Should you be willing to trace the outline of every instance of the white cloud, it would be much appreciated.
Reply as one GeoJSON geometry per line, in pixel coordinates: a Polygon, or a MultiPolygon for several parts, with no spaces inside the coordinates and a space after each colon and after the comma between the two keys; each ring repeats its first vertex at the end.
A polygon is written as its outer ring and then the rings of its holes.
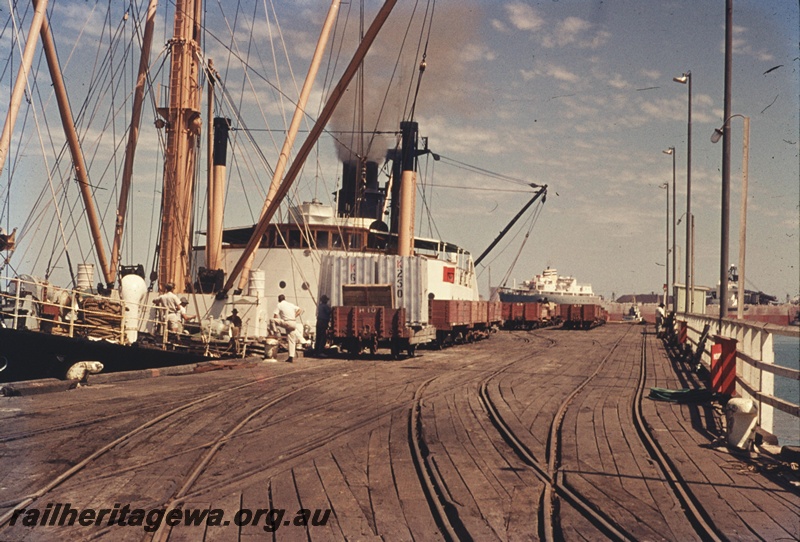
{"type": "Polygon", "coordinates": [[[582,49],[597,49],[609,41],[611,35],[608,31],[596,28],[595,24],[578,17],[570,16],[558,22],[545,21],[532,7],[518,3],[506,5],[506,10],[511,26],[519,30],[530,32],[534,38],[544,47],[550,49],[559,47],[572,46],[582,49]]]}
{"type": "Polygon", "coordinates": [[[500,32],[507,33],[508,29],[505,24],[501,21],[497,19],[492,19],[491,22],[491,26],[496,30],[500,32]]]}
{"type": "Polygon", "coordinates": [[[643,69],[639,71],[641,75],[651,80],[658,80],[662,78],[662,73],[657,70],[653,70],[643,69]]]}
{"type": "Polygon", "coordinates": [[[609,85],[617,89],[623,89],[629,87],[629,83],[625,80],[618,74],[615,74],[613,78],[607,82],[609,85]]]}
{"type": "Polygon", "coordinates": [[[510,20],[512,26],[520,30],[539,30],[544,24],[544,20],[532,7],[525,4],[515,2],[506,6],[506,12],[510,20]]]}
{"type": "Polygon", "coordinates": [[[577,83],[580,81],[580,77],[565,68],[559,66],[553,65],[549,65],[546,69],[546,74],[557,80],[572,83],[577,83]]]}
{"type": "MultiPolygon", "coordinates": [[[[744,27],[734,25],[732,32],[733,36],[732,41],[732,53],[738,55],[749,56],[765,62],[770,61],[774,59],[774,55],[763,49],[755,49],[748,41],[745,35],[749,30],[744,27]]],[[[725,47],[724,39],[720,45],[720,51],[724,53],[725,47]]]]}

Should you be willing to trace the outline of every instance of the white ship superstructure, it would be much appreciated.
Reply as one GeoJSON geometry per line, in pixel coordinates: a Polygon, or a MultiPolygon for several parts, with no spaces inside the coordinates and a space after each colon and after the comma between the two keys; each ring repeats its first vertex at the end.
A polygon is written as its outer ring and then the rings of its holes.
{"type": "Polygon", "coordinates": [[[548,267],[540,274],[536,274],[533,280],[523,282],[520,286],[513,288],[498,288],[498,293],[501,301],[522,302],[552,302],[560,304],[592,304],[599,303],[600,299],[593,293],[591,285],[578,283],[575,277],[559,275],[557,269],[548,267]]]}
{"type": "MultiPolygon", "coordinates": [[[[275,307],[279,293],[283,294],[303,309],[302,323],[314,327],[322,256],[327,254],[339,256],[385,254],[385,244],[393,244],[396,238],[390,234],[370,227],[376,222],[371,219],[337,216],[332,206],[313,201],[290,207],[288,222],[271,225],[256,252],[246,294],[250,296],[263,296],[267,307],[275,307]]],[[[438,299],[478,299],[477,285],[471,254],[458,246],[434,239],[414,238],[415,253],[426,257],[427,293],[438,299]]],[[[252,232],[252,227],[225,230],[223,234],[223,271],[231,270],[241,256],[244,246],[252,232]]],[[[193,254],[198,266],[205,260],[205,247],[198,247],[193,254]]],[[[358,269],[352,269],[352,284],[363,280],[363,273],[358,269]]]]}

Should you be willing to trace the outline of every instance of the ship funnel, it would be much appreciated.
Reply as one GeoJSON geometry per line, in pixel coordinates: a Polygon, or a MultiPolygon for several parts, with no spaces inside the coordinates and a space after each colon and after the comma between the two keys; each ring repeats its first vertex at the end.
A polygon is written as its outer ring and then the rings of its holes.
{"type": "Polygon", "coordinates": [[[406,121],[400,124],[402,135],[401,168],[398,208],[399,213],[398,224],[398,255],[403,256],[413,255],[416,184],[416,169],[418,130],[418,122],[406,121]]]}
{"type": "Polygon", "coordinates": [[[230,119],[218,117],[214,119],[213,156],[213,173],[210,178],[208,189],[208,218],[206,248],[206,265],[209,270],[214,271],[221,268],[222,252],[222,241],[223,223],[228,137],[230,126],[230,119]]]}
{"type": "Polygon", "coordinates": [[[379,187],[378,176],[379,167],[377,162],[371,161],[363,161],[349,160],[343,162],[342,179],[342,186],[337,195],[337,211],[340,216],[347,216],[361,218],[379,219],[383,207],[384,191],[379,187]]]}

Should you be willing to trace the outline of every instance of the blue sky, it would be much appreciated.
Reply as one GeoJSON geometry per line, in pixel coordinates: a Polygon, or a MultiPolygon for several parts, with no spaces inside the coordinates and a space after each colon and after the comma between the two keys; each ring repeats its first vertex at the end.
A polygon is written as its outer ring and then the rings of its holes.
{"type": "MultiPolygon", "coordinates": [[[[672,181],[672,159],[660,151],[676,146],[678,216],[685,212],[687,88],[671,79],[690,69],[693,80],[692,208],[696,218],[696,284],[714,286],[719,274],[722,145],[709,142],[712,131],[722,124],[724,1],[627,2],[623,1],[459,2],[437,1],[416,117],[433,150],[450,160],[422,162],[425,199],[431,210],[431,223],[422,205],[418,206],[418,235],[443,237],[479,255],[529,197],[518,184],[499,181],[451,166],[455,160],[529,182],[549,185],[550,193],[510,278],[523,281],[549,265],[592,285],[599,294],[650,293],[664,283],[665,192],[658,185],[672,181]]],[[[733,112],[751,116],[751,134],[747,264],[748,287],[783,297],[798,294],[800,281],[799,60],[798,2],[736,1],[734,7],[733,112]]],[[[239,56],[250,55],[251,77],[227,62],[221,43],[206,39],[216,66],[225,73],[231,94],[258,87],[239,104],[251,128],[280,126],[281,103],[265,81],[291,87],[285,65],[272,72],[261,67],[273,44],[286,48],[296,78],[302,80],[327,2],[309,0],[275,5],[284,41],[264,22],[263,3],[242,3],[251,10],[237,20],[239,34],[254,20],[255,41],[238,36],[239,56]]],[[[75,38],[103,40],[98,30],[107,6],[57,0],[52,26],[64,64],[75,38]]],[[[226,226],[252,224],[268,179],[257,159],[243,159],[236,169],[249,180],[231,181],[227,202],[226,226]]],[[[150,248],[151,210],[158,189],[153,180],[154,161],[138,160],[133,203],[135,231],[127,244],[131,257],[150,248]]],[[[296,201],[328,197],[339,174],[333,143],[327,138],[293,194],[296,201]]],[[[12,195],[0,218],[2,227],[20,226],[41,189],[28,183],[9,189],[5,167],[0,196],[12,195]]],[[[741,119],[732,120],[731,263],[737,260],[741,163],[741,119]]],[[[394,14],[367,67],[385,74],[397,40],[402,34],[409,3],[400,2],[404,11],[394,14]]],[[[82,80],[94,54],[82,46],[68,60],[82,70],[65,70],[73,104],[82,102],[82,80]]],[[[517,229],[503,252],[490,256],[493,285],[507,273],[525,235],[517,229]]],[[[418,59],[411,46],[396,84],[404,91],[418,59]]],[[[208,5],[208,25],[217,37],[227,32],[216,5],[208,5]]],[[[275,147],[265,132],[253,132],[268,162],[274,163],[275,147]]],[[[398,107],[384,114],[381,128],[390,129],[401,116],[398,107]]],[[[8,96],[11,69],[0,72],[0,96],[8,96]]],[[[679,267],[683,276],[684,221],[678,229],[679,267]]],[[[7,62],[10,38],[0,42],[0,62],[7,62]]],[[[143,138],[144,151],[158,148],[152,134],[143,138]]],[[[38,148],[38,137],[26,137],[25,153],[38,148]]],[[[488,292],[489,269],[480,275],[481,291],[488,292]]],[[[158,63],[163,36],[156,39],[153,62],[158,63]]],[[[98,187],[114,175],[97,173],[98,187]]],[[[101,126],[96,122],[86,132],[90,138],[101,126]]],[[[111,187],[97,197],[113,200],[111,187]]],[[[152,132],[152,114],[142,122],[152,132]]],[[[29,253],[24,259],[43,264],[29,253]]],[[[390,109],[403,101],[389,100],[390,109]]]]}
{"type": "MultiPolygon", "coordinates": [[[[484,167],[551,186],[550,196],[513,275],[522,279],[549,264],[589,282],[602,294],[648,292],[663,284],[664,239],[664,191],[658,185],[672,180],[671,158],[660,151],[674,145],[677,149],[678,215],[685,211],[687,88],[671,79],[691,69],[693,80],[693,132],[692,173],[693,211],[696,216],[696,283],[713,286],[718,280],[720,243],[721,144],[713,145],[709,138],[715,127],[722,125],[724,2],[559,2],[484,4],[479,33],[483,38],[474,78],[463,87],[475,107],[456,118],[436,117],[436,143],[448,133],[466,133],[465,140],[485,142],[486,154],[457,145],[445,155],[480,156],[484,167]]],[[[748,216],[748,276],[756,287],[781,296],[798,291],[798,214],[798,16],[796,3],[737,2],[734,11],[733,112],[751,116],[750,182],[748,216]]],[[[471,231],[475,246],[484,247],[501,222],[521,205],[518,197],[498,196],[473,201],[469,216],[453,210],[452,232],[471,231]],[[469,227],[481,215],[496,221],[479,228],[469,227]]],[[[732,262],[738,258],[738,217],[741,171],[741,119],[734,119],[732,126],[732,262]]],[[[504,273],[500,260],[493,266],[493,277],[504,273]]],[[[685,230],[679,227],[678,244],[683,245],[685,230]]]]}

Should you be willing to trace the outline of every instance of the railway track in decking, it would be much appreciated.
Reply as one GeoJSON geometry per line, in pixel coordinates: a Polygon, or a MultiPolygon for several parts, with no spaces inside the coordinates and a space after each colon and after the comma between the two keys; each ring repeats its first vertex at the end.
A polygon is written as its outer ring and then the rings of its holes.
{"type": "MultiPolygon", "coordinates": [[[[332,509],[332,526],[281,532],[292,539],[316,540],[384,537],[390,539],[505,540],[615,539],[713,540],[725,538],[703,531],[704,513],[691,491],[703,490],[689,473],[686,482],[657,465],[641,431],[647,431],[641,411],[644,384],[663,371],[652,333],[640,345],[638,327],[619,326],[599,334],[544,330],[500,336],[498,344],[477,344],[468,353],[434,352],[424,360],[397,364],[349,364],[342,370],[297,374],[296,381],[271,379],[262,389],[245,387],[230,398],[216,393],[238,389],[224,373],[202,385],[222,384],[215,392],[181,380],[148,390],[147,400],[128,392],[116,411],[157,401],[159,391],[173,389],[169,409],[213,396],[210,400],[180,411],[128,439],[40,497],[32,508],[51,502],[123,502],[136,494],[136,508],[222,508],[229,514],[243,508],[332,509]],[[693,506],[701,520],[691,518],[693,506]]],[[[80,460],[140,422],[134,417],[112,433],[101,426],[92,431],[103,439],[83,442],[80,448],[50,457],[80,460]]],[[[17,443],[20,457],[43,442],[42,430],[51,420],[31,425],[21,416],[9,443],[17,443]]],[[[163,530],[144,537],[155,540],[221,536],[221,531],[163,530]]],[[[24,473],[9,478],[18,496],[50,483],[41,469],[39,479],[25,483],[24,473]]],[[[102,526],[89,532],[69,531],[82,539],[105,539],[123,534],[102,526]]],[[[224,536],[253,537],[264,534],[260,524],[224,530],[224,536]]],[[[114,391],[99,389],[91,406],[115,398],[114,391]]],[[[68,442],[81,434],[78,428],[58,433],[58,442],[68,442]]],[[[0,533],[16,539],[19,526],[0,533]]],[[[665,445],[662,432],[650,446],[665,445]]],[[[119,424],[119,417],[103,416],[108,423],[119,424]]],[[[60,401],[46,405],[56,411],[60,401]]],[[[76,416],[63,417],[72,424],[76,416]]]]}
{"type": "MultiPolygon", "coordinates": [[[[446,483],[442,478],[423,437],[423,426],[421,417],[423,394],[430,384],[442,376],[441,375],[427,380],[420,385],[415,392],[408,419],[408,437],[415,469],[429,505],[431,512],[445,539],[453,542],[474,540],[468,530],[458,517],[458,513],[447,495],[446,483]]],[[[483,380],[480,385],[481,389],[485,382],[506,371],[519,362],[530,358],[530,352],[510,362],[500,369],[493,372],[483,380]]],[[[557,342],[551,338],[539,337],[545,340],[547,344],[546,348],[554,346],[557,342]]],[[[526,343],[532,342],[529,336],[514,337],[526,343]]]]}
{"type": "Polygon", "coordinates": [[[720,542],[726,538],[719,533],[681,475],[677,471],[662,450],[650,432],[644,418],[642,410],[642,404],[647,372],[647,360],[646,335],[643,334],[641,349],[641,357],[640,374],[632,409],[633,421],[642,442],[647,449],[651,457],[660,468],[674,493],[681,503],[686,517],[704,541],[720,542]]]}
{"type": "MultiPolygon", "coordinates": [[[[569,485],[559,467],[559,454],[563,419],[574,398],[596,377],[624,338],[624,335],[614,344],[593,373],[589,376],[564,399],[552,421],[544,458],[537,457],[503,418],[488,389],[488,383],[506,369],[498,371],[481,383],[480,398],[492,422],[508,444],[544,484],[538,511],[540,538],[547,541],[563,540],[565,536],[556,529],[558,524],[556,496],[563,498],[610,539],[622,541],[637,540],[635,536],[606,514],[594,503],[569,485]]],[[[631,409],[634,424],[641,440],[654,462],[658,465],[676,496],[683,506],[684,514],[702,540],[718,542],[724,540],[710,522],[701,506],[684,481],[668,460],[649,431],[643,417],[641,405],[646,381],[646,348],[645,331],[642,338],[640,356],[640,372],[631,409]]]]}
{"type": "MultiPolygon", "coordinates": [[[[188,401],[181,402],[171,409],[156,416],[115,438],[86,456],[71,467],[43,484],[38,490],[13,501],[0,502],[0,508],[9,508],[8,512],[0,516],[0,530],[6,525],[16,509],[22,509],[41,499],[63,484],[83,471],[97,460],[114,449],[136,437],[144,434],[149,430],[162,431],[171,426],[159,427],[162,423],[206,403],[225,396],[230,393],[263,384],[269,381],[295,376],[299,373],[305,373],[315,370],[311,368],[259,379],[201,395],[188,401]]],[[[215,452],[223,442],[227,440],[247,422],[260,412],[297,392],[300,388],[287,392],[259,407],[252,409],[253,415],[247,416],[244,423],[237,425],[234,431],[201,446],[201,448],[209,448],[215,452]]],[[[13,441],[47,434],[46,430],[35,430],[28,433],[19,433],[13,436],[13,441]]],[[[304,388],[333,376],[325,376],[303,386],[304,388]]],[[[72,428],[85,427],[83,423],[70,424],[72,428]]],[[[133,469],[153,463],[152,462],[141,465],[134,465],[128,469],[133,469]]]]}
{"type": "Polygon", "coordinates": [[[545,458],[537,458],[533,453],[517,436],[511,428],[503,419],[496,405],[488,392],[488,382],[503,371],[493,374],[482,383],[480,389],[480,399],[495,426],[509,445],[531,468],[544,485],[538,512],[541,539],[548,541],[557,540],[554,528],[555,513],[553,492],[567,499],[580,511],[606,534],[620,540],[633,540],[631,536],[603,514],[595,509],[579,494],[573,491],[559,480],[558,462],[557,462],[562,422],[567,409],[572,401],[596,376],[624,338],[624,334],[615,343],[598,365],[594,372],[584,379],[562,402],[550,425],[545,458]]]}

